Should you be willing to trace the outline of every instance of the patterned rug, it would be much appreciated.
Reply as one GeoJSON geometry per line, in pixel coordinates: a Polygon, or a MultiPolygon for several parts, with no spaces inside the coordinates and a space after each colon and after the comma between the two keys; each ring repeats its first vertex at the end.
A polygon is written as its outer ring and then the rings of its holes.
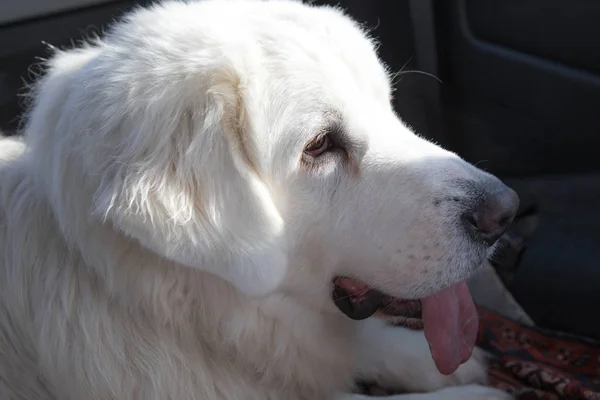
{"type": "MultiPolygon", "coordinates": [[[[600,343],[578,337],[552,332],[537,328],[530,328],[522,326],[482,307],[478,307],[480,318],[480,327],[478,339],[478,345],[495,356],[489,367],[490,385],[511,393],[519,400],[552,400],[565,399],[600,400],[600,343]]],[[[361,392],[375,396],[383,396],[393,394],[375,385],[361,384],[361,392]]]]}
{"type": "Polygon", "coordinates": [[[479,346],[488,351],[498,358],[489,365],[490,385],[513,393],[516,398],[525,400],[534,399],[552,400],[557,399],[577,399],[600,400],[600,343],[578,337],[552,332],[538,328],[526,328],[479,306],[481,320],[478,341],[479,346]]]}

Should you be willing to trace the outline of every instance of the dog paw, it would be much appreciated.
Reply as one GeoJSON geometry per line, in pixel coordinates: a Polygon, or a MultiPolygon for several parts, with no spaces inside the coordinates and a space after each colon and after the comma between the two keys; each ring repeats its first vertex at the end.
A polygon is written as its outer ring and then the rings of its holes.
{"type": "Polygon", "coordinates": [[[401,392],[416,393],[428,393],[450,387],[469,385],[487,385],[487,354],[479,348],[475,348],[470,359],[462,365],[451,375],[444,375],[439,372],[431,356],[429,345],[422,331],[414,331],[406,329],[395,328],[387,330],[379,330],[370,333],[374,336],[378,335],[379,341],[367,342],[378,344],[367,347],[368,352],[363,359],[363,364],[371,368],[364,370],[362,378],[366,376],[383,388],[401,392]]]}
{"type": "Polygon", "coordinates": [[[443,387],[454,386],[469,385],[476,384],[483,385],[487,384],[488,378],[487,368],[488,364],[487,355],[484,351],[478,348],[475,348],[471,357],[467,362],[463,364],[451,375],[443,377],[443,387]]]}
{"type": "MultiPolygon", "coordinates": [[[[487,356],[484,351],[476,348],[473,353],[472,357],[467,362],[463,364],[451,375],[444,375],[439,372],[435,366],[432,359],[426,355],[412,363],[410,369],[404,369],[402,374],[397,373],[395,381],[389,378],[380,381],[381,386],[394,389],[411,392],[432,392],[448,388],[461,387],[467,385],[486,385],[488,380],[487,365],[487,356]]],[[[398,368],[396,372],[401,371],[398,368]]]]}
{"type": "Polygon", "coordinates": [[[459,386],[447,388],[430,394],[427,398],[432,400],[436,399],[455,400],[511,400],[515,398],[512,395],[506,392],[496,389],[479,385],[470,385],[466,386],[459,386]]]}

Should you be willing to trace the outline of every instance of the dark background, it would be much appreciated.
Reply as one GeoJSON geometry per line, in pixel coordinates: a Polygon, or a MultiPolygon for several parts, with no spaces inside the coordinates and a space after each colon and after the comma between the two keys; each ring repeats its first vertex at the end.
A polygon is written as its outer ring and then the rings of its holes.
{"type": "MultiPolygon", "coordinates": [[[[428,75],[408,72],[398,77],[395,104],[400,116],[418,132],[457,152],[469,161],[502,177],[519,192],[525,206],[533,204],[539,213],[539,224],[522,257],[515,278],[508,283],[511,291],[538,324],[550,328],[600,338],[600,161],[598,157],[600,143],[600,2],[596,0],[348,0],[340,2],[355,18],[373,28],[373,34],[381,41],[380,56],[393,70],[424,71],[440,78],[443,84],[428,75]]],[[[150,1],[107,1],[100,5],[68,8],[0,23],[0,129],[9,134],[16,132],[23,107],[24,82],[31,82],[40,71],[36,57],[45,57],[49,54],[42,40],[58,47],[68,47],[79,38],[99,33],[109,23],[135,5],[150,1]]]]}

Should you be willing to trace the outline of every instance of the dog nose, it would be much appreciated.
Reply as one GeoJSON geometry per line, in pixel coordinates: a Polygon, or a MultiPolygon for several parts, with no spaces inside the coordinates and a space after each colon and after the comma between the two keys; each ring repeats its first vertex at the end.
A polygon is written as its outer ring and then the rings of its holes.
{"type": "Polygon", "coordinates": [[[519,206],[519,198],[515,191],[498,181],[493,186],[492,190],[487,190],[482,199],[473,210],[464,216],[465,224],[475,239],[485,242],[491,246],[501,237],[513,221],[519,206]]]}

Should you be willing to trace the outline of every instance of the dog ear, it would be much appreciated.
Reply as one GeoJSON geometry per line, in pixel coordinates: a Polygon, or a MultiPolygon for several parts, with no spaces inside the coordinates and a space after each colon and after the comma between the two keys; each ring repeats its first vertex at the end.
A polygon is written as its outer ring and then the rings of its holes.
{"type": "Polygon", "coordinates": [[[148,105],[127,124],[120,125],[128,128],[126,146],[121,145],[121,157],[126,161],[115,164],[109,178],[105,176],[95,198],[95,213],[111,220],[118,229],[140,241],[142,245],[173,261],[218,275],[248,295],[262,295],[273,291],[285,276],[287,262],[283,239],[283,221],[248,149],[254,148],[244,100],[239,88],[239,78],[232,69],[222,68],[211,71],[203,81],[211,82],[205,87],[195,87],[193,93],[189,93],[189,88],[180,87],[178,93],[162,93],[157,104],[148,105]]]}
{"type": "Polygon", "coordinates": [[[74,50],[58,51],[47,64],[47,72],[32,92],[33,101],[26,128],[30,159],[39,185],[45,192],[64,237],[95,263],[111,255],[97,252],[98,246],[91,246],[105,229],[115,229],[164,258],[217,275],[247,294],[260,295],[274,291],[284,277],[287,267],[282,219],[257,166],[259,143],[252,143],[254,137],[241,88],[241,80],[231,60],[225,60],[219,50],[204,49],[196,54],[191,63],[189,54],[169,47],[180,60],[151,68],[147,66],[169,58],[148,45],[144,51],[128,51],[148,43],[125,30],[113,34],[111,47],[100,42],[74,50]]]}
{"type": "MultiPolygon", "coordinates": [[[[258,143],[251,144],[254,137],[240,86],[240,77],[234,68],[216,54],[204,54],[186,68],[167,65],[160,68],[147,68],[146,53],[125,51],[121,47],[98,44],[56,54],[49,62],[46,76],[40,80],[32,94],[33,101],[26,128],[30,159],[38,183],[45,191],[63,235],[84,253],[97,251],[98,247],[89,244],[102,239],[94,236],[94,223],[114,228],[164,258],[217,275],[247,294],[262,295],[275,290],[286,274],[287,264],[282,219],[256,164],[258,143]]],[[[93,253],[85,256],[97,262],[109,255],[93,253]]]]}

